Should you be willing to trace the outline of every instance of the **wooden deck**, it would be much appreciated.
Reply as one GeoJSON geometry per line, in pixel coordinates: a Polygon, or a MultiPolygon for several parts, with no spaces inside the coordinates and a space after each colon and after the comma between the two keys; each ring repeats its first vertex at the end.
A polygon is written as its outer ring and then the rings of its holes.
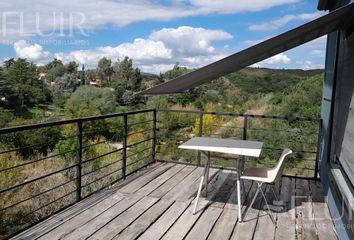
{"type": "MultiPolygon", "coordinates": [[[[238,223],[237,218],[236,173],[226,170],[210,169],[211,176],[208,197],[201,200],[197,214],[192,215],[192,207],[203,168],[169,163],[155,163],[112,188],[95,194],[14,237],[13,239],[145,239],[153,240],[158,239],[188,239],[192,240],[203,239],[328,239],[337,239],[327,206],[324,201],[322,189],[319,182],[284,177],[281,183],[276,188],[285,205],[285,211],[275,213],[277,220],[277,228],[273,225],[269,217],[263,209],[261,199],[249,210],[244,222],[238,223]]],[[[245,182],[247,196],[244,200],[247,206],[255,190],[251,182],[245,182]]],[[[268,190],[267,196],[271,203],[273,195],[268,190]]]]}

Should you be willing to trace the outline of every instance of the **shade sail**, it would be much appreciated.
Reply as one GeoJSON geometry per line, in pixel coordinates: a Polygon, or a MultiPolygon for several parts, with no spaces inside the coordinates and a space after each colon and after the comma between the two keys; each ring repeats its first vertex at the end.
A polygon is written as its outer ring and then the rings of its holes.
{"type": "Polygon", "coordinates": [[[338,9],[328,14],[301,26],[267,40],[227,57],[203,67],[190,73],[181,76],[141,92],[142,95],[169,94],[182,92],[205,83],[241,69],[298,46],[322,36],[341,28],[354,18],[354,3],[353,3],[338,9]]]}

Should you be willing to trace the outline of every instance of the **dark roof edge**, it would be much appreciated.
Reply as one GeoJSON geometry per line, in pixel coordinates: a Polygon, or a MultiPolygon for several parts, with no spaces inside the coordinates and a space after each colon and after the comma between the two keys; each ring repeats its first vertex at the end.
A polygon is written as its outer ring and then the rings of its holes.
{"type": "Polygon", "coordinates": [[[330,10],[330,11],[334,9],[334,8],[338,2],[338,0],[318,0],[317,9],[320,10],[330,10]]]}

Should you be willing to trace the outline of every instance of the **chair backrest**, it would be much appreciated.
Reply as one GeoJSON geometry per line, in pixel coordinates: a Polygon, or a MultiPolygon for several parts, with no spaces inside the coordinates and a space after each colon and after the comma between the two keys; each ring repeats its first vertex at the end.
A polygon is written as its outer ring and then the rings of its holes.
{"type": "Polygon", "coordinates": [[[281,178],[285,165],[288,155],[290,155],[292,152],[292,150],[287,148],[285,149],[284,149],[280,157],[278,162],[274,168],[270,170],[273,174],[274,180],[271,182],[275,182],[277,181],[281,178]]]}

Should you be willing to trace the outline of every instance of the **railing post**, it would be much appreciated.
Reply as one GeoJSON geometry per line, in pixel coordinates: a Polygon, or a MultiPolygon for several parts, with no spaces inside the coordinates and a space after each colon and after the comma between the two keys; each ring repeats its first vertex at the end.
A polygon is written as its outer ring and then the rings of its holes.
{"type": "MultiPolygon", "coordinates": [[[[199,129],[198,136],[201,137],[202,137],[203,133],[203,112],[200,112],[199,115],[199,129]]],[[[202,152],[198,151],[197,164],[200,165],[201,163],[201,153],[202,152]]]]}
{"type": "Polygon", "coordinates": [[[122,178],[125,179],[126,177],[126,170],[127,152],[127,147],[128,129],[128,115],[126,114],[123,115],[124,120],[123,131],[123,149],[122,166],[122,178]]]}
{"type": "Polygon", "coordinates": [[[317,180],[318,178],[319,162],[319,158],[321,147],[322,131],[322,119],[320,119],[319,122],[318,134],[317,141],[316,158],[315,164],[314,179],[317,180]]]}
{"type": "Polygon", "coordinates": [[[155,108],[153,111],[153,124],[152,141],[152,161],[155,162],[156,162],[156,141],[157,143],[156,134],[157,129],[156,131],[157,112],[155,108]]]}
{"type": "Polygon", "coordinates": [[[76,158],[77,163],[76,170],[76,188],[77,186],[76,193],[76,201],[80,201],[81,199],[81,190],[82,182],[81,184],[82,176],[82,129],[83,131],[82,121],[78,121],[77,124],[77,139],[76,158]]]}
{"type": "Polygon", "coordinates": [[[244,116],[244,121],[243,136],[243,140],[247,140],[247,134],[248,120],[248,116],[244,116]]]}

